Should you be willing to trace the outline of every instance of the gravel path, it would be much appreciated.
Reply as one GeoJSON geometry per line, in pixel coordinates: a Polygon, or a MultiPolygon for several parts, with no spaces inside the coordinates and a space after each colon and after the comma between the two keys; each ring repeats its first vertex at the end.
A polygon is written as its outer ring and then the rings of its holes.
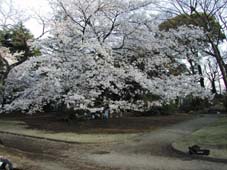
{"type": "Polygon", "coordinates": [[[88,154],[87,157],[89,160],[100,165],[103,165],[114,168],[118,168],[122,170],[227,170],[227,164],[221,163],[216,163],[203,160],[199,160],[193,159],[188,156],[178,154],[172,151],[171,143],[178,139],[195,131],[217,120],[217,116],[207,115],[203,117],[198,117],[192,120],[174,125],[166,128],[161,129],[148,133],[142,135],[132,141],[120,144],[114,145],[108,150],[102,154],[88,154]]]}

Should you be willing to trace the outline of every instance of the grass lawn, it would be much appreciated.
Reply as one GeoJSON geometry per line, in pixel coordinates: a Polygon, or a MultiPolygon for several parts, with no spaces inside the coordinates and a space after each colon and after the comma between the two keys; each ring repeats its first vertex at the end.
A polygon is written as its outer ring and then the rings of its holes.
{"type": "Polygon", "coordinates": [[[190,136],[185,137],[183,140],[175,142],[173,145],[174,145],[174,147],[182,151],[187,152],[188,146],[197,145],[201,146],[203,148],[210,149],[210,157],[218,158],[222,158],[227,159],[227,117],[223,117],[219,119],[219,120],[212,124],[195,132],[190,136]]]}
{"type": "Polygon", "coordinates": [[[7,132],[15,134],[25,135],[34,137],[38,137],[56,140],[66,141],[70,142],[89,143],[102,143],[117,142],[127,140],[137,136],[140,133],[122,134],[80,134],[68,132],[61,132],[63,133],[41,130],[35,130],[28,128],[28,126],[22,121],[21,121],[20,121],[0,120],[0,131],[3,132],[7,132]]]}

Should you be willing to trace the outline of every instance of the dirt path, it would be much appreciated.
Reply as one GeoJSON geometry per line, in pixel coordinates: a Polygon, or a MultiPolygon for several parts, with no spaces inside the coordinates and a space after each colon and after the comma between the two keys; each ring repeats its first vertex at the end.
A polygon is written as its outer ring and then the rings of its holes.
{"type": "Polygon", "coordinates": [[[172,126],[148,133],[146,133],[130,142],[122,144],[115,145],[105,154],[93,154],[87,155],[88,159],[98,164],[118,168],[124,170],[188,170],[227,170],[227,164],[218,163],[210,162],[202,160],[196,160],[186,156],[177,154],[173,152],[170,146],[172,142],[182,137],[191,133],[196,130],[201,128],[216,120],[218,118],[215,116],[206,116],[204,117],[199,117],[189,121],[177,124],[172,126]]]}
{"type": "Polygon", "coordinates": [[[227,170],[227,164],[216,163],[200,160],[195,160],[185,156],[177,154],[171,150],[170,144],[179,138],[205,126],[218,118],[214,116],[206,116],[204,117],[198,117],[192,120],[166,127],[149,133],[145,133],[130,141],[126,141],[125,143],[116,144],[106,143],[101,145],[99,144],[70,144],[26,137],[22,137],[8,134],[1,135],[1,139],[6,147],[0,147],[0,152],[7,156],[7,153],[13,161],[18,163],[18,167],[24,170],[93,170],[141,170],[218,170],[227,170]],[[17,148],[16,150],[11,148],[17,148]]]}

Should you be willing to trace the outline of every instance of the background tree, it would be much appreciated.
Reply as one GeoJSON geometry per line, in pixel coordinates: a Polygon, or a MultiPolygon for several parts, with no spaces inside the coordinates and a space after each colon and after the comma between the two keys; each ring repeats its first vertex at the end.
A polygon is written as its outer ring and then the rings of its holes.
{"type": "Polygon", "coordinates": [[[225,58],[222,54],[221,49],[221,45],[223,40],[226,36],[225,26],[226,20],[225,16],[226,10],[227,1],[225,0],[204,0],[195,0],[191,1],[183,0],[177,1],[179,0],[175,0],[168,3],[170,3],[170,8],[164,10],[167,11],[165,12],[171,13],[174,15],[181,15],[180,18],[185,18],[196,17],[196,19],[192,19],[188,20],[188,22],[193,24],[194,25],[201,25],[206,33],[207,42],[209,43],[209,47],[204,51],[210,56],[215,58],[221,71],[223,79],[225,86],[225,90],[227,86],[226,63],[225,58]]]}
{"type": "MultiPolygon", "coordinates": [[[[20,23],[8,29],[2,30],[0,30],[0,45],[2,49],[0,53],[2,68],[4,68],[1,73],[1,80],[2,88],[4,88],[5,82],[6,79],[10,71],[15,67],[21,64],[26,61],[29,57],[34,56],[40,55],[40,53],[39,49],[32,47],[31,44],[32,39],[34,39],[33,35],[31,34],[29,30],[24,27],[22,23],[20,23]]],[[[3,99],[2,104],[5,104],[5,98],[3,94],[2,96],[3,99]]]]}
{"type": "MultiPolygon", "coordinates": [[[[208,26],[205,22],[204,24],[204,19],[206,19],[208,20],[211,25],[209,32],[210,36],[212,36],[213,39],[218,38],[216,39],[224,40],[225,39],[225,35],[222,30],[221,26],[214,16],[208,16],[208,19],[207,16],[207,15],[203,13],[193,13],[189,15],[185,14],[180,14],[175,17],[171,18],[166,21],[163,22],[159,25],[159,29],[168,31],[170,29],[175,29],[180,26],[185,25],[189,26],[189,27],[193,25],[196,26],[200,27],[205,30],[208,30],[209,24],[208,26]]],[[[197,51],[199,50],[188,46],[194,54],[195,56],[195,58],[193,59],[189,57],[188,58],[187,60],[190,65],[191,74],[196,74],[197,71],[199,73],[201,77],[200,79],[200,83],[202,87],[205,87],[204,79],[203,74],[202,68],[203,62],[202,64],[201,59],[204,57],[201,57],[201,51],[197,51]]],[[[209,42],[209,40],[205,40],[208,44],[209,42]]],[[[204,39],[203,40],[200,41],[204,41],[204,39]]],[[[204,51],[204,50],[205,49],[201,50],[204,51]]]]}
{"type": "MultiPolygon", "coordinates": [[[[1,74],[0,72],[1,91],[5,91],[4,90],[5,81],[10,71],[15,67],[26,61],[29,57],[39,55],[40,53],[38,49],[32,47],[31,40],[35,38],[33,36],[28,29],[26,29],[22,22],[26,20],[25,18],[22,14],[24,13],[15,8],[13,4],[13,0],[2,0],[0,3],[0,54],[1,74]]],[[[1,95],[2,99],[3,98],[1,103],[4,104],[4,95],[1,95]]]]}
{"type": "Polygon", "coordinates": [[[29,57],[38,55],[40,54],[38,50],[31,47],[31,42],[34,38],[34,37],[28,29],[20,22],[18,24],[14,25],[10,28],[5,30],[0,30],[0,40],[1,46],[8,48],[9,48],[10,52],[13,53],[19,52],[23,52],[23,55],[16,59],[19,61],[23,62],[23,60],[25,60],[29,57]]]}

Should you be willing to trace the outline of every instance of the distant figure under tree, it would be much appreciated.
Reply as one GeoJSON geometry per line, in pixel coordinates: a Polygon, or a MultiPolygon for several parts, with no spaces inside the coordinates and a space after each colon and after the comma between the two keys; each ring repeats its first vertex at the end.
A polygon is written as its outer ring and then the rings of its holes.
{"type": "Polygon", "coordinates": [[[109,119],[110,112],[110,108],[107,104],[104,108],[103,113],[103,119],[109,119]]]}

